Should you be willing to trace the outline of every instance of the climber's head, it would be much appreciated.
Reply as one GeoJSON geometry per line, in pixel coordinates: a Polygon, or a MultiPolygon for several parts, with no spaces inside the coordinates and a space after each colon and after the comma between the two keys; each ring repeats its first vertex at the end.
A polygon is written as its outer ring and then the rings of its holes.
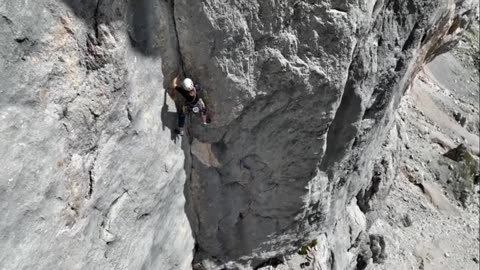
{"type": "Polygon", "coordinates": [[[190,78],[186,78],[184,79],[182,84],[183,84],[184,89],[190,91],[194,89],[194,85],[192,80],[190,78]]]}

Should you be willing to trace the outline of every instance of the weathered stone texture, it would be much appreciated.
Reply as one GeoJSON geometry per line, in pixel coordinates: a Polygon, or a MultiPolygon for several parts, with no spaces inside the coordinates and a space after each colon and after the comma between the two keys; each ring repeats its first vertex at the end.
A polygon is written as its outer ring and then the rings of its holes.
{"type": "Polygon", "coordinates": [[[135,1],[130,4],[119,1],[0,1],[0,81],[0,143],[2,175],[0,179],[0,269],[190,269],[192,257],[193,241],[189,223],[184,210],[183,186],[185,181],[184,156],[179,144],[172,141],[168,124],[175,112],[161,112],[164,101],[162,61],[159,56],[163,34],[170,39],[168,27],[157,27],[170,24],[168,9],[155,1],[135,1]]]}
{"type": "Polygon", "coordinates": [[[350,234],[341,224],[346,223],[345,208],[357,195],[361,196],[369,189],[382,188],[381,195],[388,190],[388,183],[372,183],[375,163],[385,180],[396,173],[394,157],[379,157],[380,151],[393,122],[393,115],[402,96],[425,61],[452,42],[460,30],[455,23],[460,18],[465,18],[468,25],[468,10],[474,5],[472,1],[231,1],[175,1],[175,14],[181,51],[188,75],[201,81],[209,94],[209,104],[214,113],[213,128],[191,128],[192,135],[210,145],[218,164],[206,164],[193,152],[191,179],[187,181],[188,204],[195,214],[191,218],[199,249],[194,260],[205,264],[238,261],[254,267],[279,254],[289,254],[304,241],[324,233],[329,236],[332,268],[343,269],[350,265],[345,254],[357,236],[351,235],[351,240],[340,240],[339,234],[350,234]]]}

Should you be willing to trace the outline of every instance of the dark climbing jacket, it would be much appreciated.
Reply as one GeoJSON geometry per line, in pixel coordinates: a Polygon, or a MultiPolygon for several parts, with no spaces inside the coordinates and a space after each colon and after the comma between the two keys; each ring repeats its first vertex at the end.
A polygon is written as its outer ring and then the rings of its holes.
{"type": "Polygon", "coordinates": [[[178,111],[177,110],[178,116],[178,126],[180,129],[184,127],[185,123],[185,113],[187,113],[194,110],[193,108],[197,106],[202,113],[206,113],[206,110],[204,102],[202,102],[200,97],[201,93],[201,88],[200,84],[196,84],[194,85],[196,93],[193,97],[189,95],[189,91],[185,90],[182,86],[176,86],[175,89],[177,91],[184,97],[186,101],[183,107],[178,111]]]}
{"type": "Polygon", "coordinates": [[[187,104],[185,105],[196,105],[198,102],[200,98],[201,89],[200,84],[196,84],[194,85],[196,93],[194,96],[192,96],[188,93],[191,92],[186,90],[181,86],[176,86],[175,89],[177,91],[185,98],[187,104]]]}

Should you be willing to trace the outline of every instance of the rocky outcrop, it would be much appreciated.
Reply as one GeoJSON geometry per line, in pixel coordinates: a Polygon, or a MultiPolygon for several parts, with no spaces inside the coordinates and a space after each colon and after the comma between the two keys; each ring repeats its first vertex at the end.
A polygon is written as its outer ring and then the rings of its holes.
{"type": "Polygon", "coordinates": [[[396,172],[394,154],[378,155],[381,147],[395,151],[395,132],[389,134],[390,142],[385,142],[399,100],[424,62],[443,50],[468,23],[473,1],[410,1],[384,0],[358,2],[348,1],[186,1],[40,0],[0,2],[0,23],[1,68],[0,129],[3,175],[0,182],[0,206],[4,217],[0,222],[0,265],[6,269],[32,268],[47,269],[190,269],[193,260],[195,267],[238,269],[263,267],[293,253],[306,242],[319,238],[321,268],[343,269],[356,267],[358,250],[352,247],[365,229],[361,211],[374,196],[383,196],[388,187],[387,179],[396,172]],[[202,83],[213,122],[207,128],[199,126],[196,117],[188,118],[188,134],[181,141],[173,132],[175,125],[175,106],[166,90],[171,79],[177,72],[202,83]]]}
{"type": "Polygon", "coordinates": [[[348,250],[358,235],[350,234],[345,209],[357,195],[364,205],[374,196],[373,191],[383,193],[388,189],[388,183],[379,183],[397,174],[394,155],[378,156],[382,147],[395,149],[395,133],[384,143],[391,126],[393,115],[401,97],[425,62],[451,44],[461,28],[468,24],[468,11],[473,3],[466,1],[369,1],[362,3],[342,1],[315,2],[309,1],[274,1],[222,3],[214,1],[191,3],[177,0],[175,15],[181,50],[188,75],[202,82],[208,90],[209,104],[214,112],[213,126],[205,130],[192,125],[191,136],[208,144],[218,162],[214,164],[205,163],[193,151],[191,177],[187,182],[187,199],[194,214],[191,218],[198,247],[195,261],[206,265],[239,262],[253,267],[279,254],[289,254],[304,242],[321,234],[328,234],[330,269],[347,269],[350,264],[348,250]]]}

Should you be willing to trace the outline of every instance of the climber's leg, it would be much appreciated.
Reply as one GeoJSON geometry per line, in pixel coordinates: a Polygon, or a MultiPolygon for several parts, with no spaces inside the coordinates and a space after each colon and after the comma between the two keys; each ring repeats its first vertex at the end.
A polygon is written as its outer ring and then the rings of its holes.
{"type": "Polygon", "coordinates": [[[178,123],[178,128],[174,131],[178,134],[182,136],[183,136],[183,130],[185,123],[185,119],[186,117],[183,108],[182,108],[177,111],[178,123]]]}

